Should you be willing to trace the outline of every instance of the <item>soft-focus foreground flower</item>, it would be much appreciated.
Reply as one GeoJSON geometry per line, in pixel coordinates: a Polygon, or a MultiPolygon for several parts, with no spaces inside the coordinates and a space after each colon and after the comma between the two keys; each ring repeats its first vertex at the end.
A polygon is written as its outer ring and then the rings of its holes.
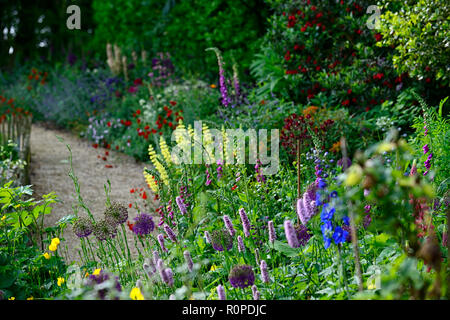
{"type": "Polygon", "coordinates": [[[255,276],[252,267],[248,265],[235,265],[231,270],[229,274],[229,280],[231,285],[235,288],[245,288],[253,285],[255,280],[255,276]]]}
{"type": "Polygon", "coordinates": [[[141,291],[138,287],[134,287],[131,291],[130,294],[130,298],[133,300],[144,300],[144,297],[141,291]]]}

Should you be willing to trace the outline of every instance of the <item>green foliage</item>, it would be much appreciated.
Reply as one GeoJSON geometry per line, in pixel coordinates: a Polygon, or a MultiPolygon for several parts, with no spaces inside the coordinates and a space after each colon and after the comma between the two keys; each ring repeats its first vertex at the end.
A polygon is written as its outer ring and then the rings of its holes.
{"type": "Polygon", "coordinates": [[[400,73],[407,72],[412,76],[416,77],[420,80],[434,78],[444,86],[448,86],[449,82],[450,44],[449,45],[450,28],[448,18],[450,14],[450,5],[447,1],[431,0],[422,0],[418,1],[383,1],[383,13],[380,18],[383,41],[376,44],[379,46],[390,46],[395,47],[395,53],[391,59],[395,67],[400,73]]]}

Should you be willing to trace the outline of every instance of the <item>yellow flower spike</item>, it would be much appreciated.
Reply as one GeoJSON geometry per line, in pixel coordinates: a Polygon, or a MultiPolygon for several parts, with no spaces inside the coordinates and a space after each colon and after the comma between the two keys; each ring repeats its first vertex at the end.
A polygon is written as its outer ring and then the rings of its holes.
{"type": "Polygon", "coordinates": [[[51,258],[49,254],[48,254],[46,251],[43,255],[45,259],[49,260],[51,258]]]}
{"type": "Polygon", "coordinates": [[[65,284],[65,279],[61,277],[58,277],[57,280],[57,285],[60,287],[64,282],[65,284]]]}
{"type": "Polygon", "coordinates": [[[147,172],[146,171],[145,172],[146,168],[145,166],[143,174],[149,188],[156,194],[159,191],[158,186],[153,175],[151,175],[147,172]]]}
{"type": "Polygon", "coordinates": [[[133,300],[144,300],[144,297],[139,288],[135,287],[131,290],[130,294],[130,298],[133,300]]]}
{"type": "Polygon", "coordinates": [[[97,275],[95,276],[99,275],[102,269],[100,268],[98,268],[94,270],[93,275],[97,275]]]}
{"type": "Polygon", "coordinates": [[[165,161],[167,164],[171,164],[172,162],[171,156],[168,145],[166,143],[163,137],[161,135],[160,137],[160,145],[161,151],[165,161]]]}

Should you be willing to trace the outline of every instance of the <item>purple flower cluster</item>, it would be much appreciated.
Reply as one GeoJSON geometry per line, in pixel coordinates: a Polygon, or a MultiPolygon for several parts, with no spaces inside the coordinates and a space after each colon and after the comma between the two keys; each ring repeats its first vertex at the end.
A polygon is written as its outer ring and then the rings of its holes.
{"type": "Polygon", "coordinates": [[[137,235],[145,235],[149,234],[154,230],[155,226],[155,225],[152,218],[149,214],[145,213],[140,214],[134,218],[134,223],[132,231],[137,235]]]}
{"type": "Polygon", "coordinates": [[[217,163],[217,167],[218,166],[216,170],[217,172],[217,179],[220,180],[223,175],[223,163],[222,159],[218,159],[216,163],[217,163]]]}
{"type": "Polygon", "coordinates": [[[236,232],[229,216],[228,215],[224,215],[223,218],[223,220],[227,229],[231,236],[234,236],[236,232]]]}
{"type": "Polygon", "coordinates": [[[248,265],[235,265],[231,270],[229,274],[229,280],[231,285],[235,288],[245,288],[254,284],[255,280],[255,276],[252,267],[248,265]]]}
{"type": "MultiPolygon", "coordinates": [[[[102,270],[101,270],[99,274],[95,275],[93,274],[89,275],[89,276],[86,282],[86,286],[90,287],[94,287],[97,285],[102,284],[109,280],[110,280],[110,275],[102,270]]],[[[97,293],[97,297],[102,300],[104,300],[105,299],[107,294],[111,293],[111,289],[121,292],[122,288],[120,284],[117,275],[115,278],[114,276],[114,281],[112,287],[109,288],[107,287],[100,289],[98,289],[97,293]]]]}
{"type": "Polygon", "coordinates": [[[311,235],[308,230],[306,226],[302,224],[298,224],[294,226],[294,228],[296,232],[297,238],[300,246],[304,246],[308,242],[311,237],[311,235]]]}
{"type": "Polygon", "coordinates": [[[256,161],[255,168],[254,166],[256,173],[256,178],[258,182],[263,183],[265,182],[265,178],[263,174],[262,173],[262,169],[261,171],[262,164],[260,160],[261,159],[257,159],[256,161]]]}
{"type": "Polygon", "coordinates": [[[211,244],[215,250],[220,251],[224,251],[224,248],[228,251],[232,249],[233,245],[233,239],[227,230],[215,230],[211,232],[210,241],[211,244]]]}
{"type": "Polygon", "coordinates": [[[187,212],[186,204],[184,202],[183,198],[181,196],[177,196],[176,198],[176,202],[180,211],[182,215],[186,214],[187,212]]]}
{"type": "MultiPolygon", "coordinates": [[[[315,215],[317,214],[316,199],[316,194],[317,188],[316,183],[312,183],[312,184],[308,186],[306,191],[303,195],[303,197],[297,200],[297,213],[302,224],[306,225],[309,220],[315,215]]],[[[320,183],[322,183],[323,179],[320,179],[320,183]]]]}

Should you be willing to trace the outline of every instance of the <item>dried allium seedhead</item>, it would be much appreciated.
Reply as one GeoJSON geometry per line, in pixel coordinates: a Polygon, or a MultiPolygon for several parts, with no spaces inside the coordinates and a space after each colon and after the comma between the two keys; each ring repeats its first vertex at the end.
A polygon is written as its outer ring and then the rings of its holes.
{"type": "Polygon", "coordinates": [[[95,236],[98,240],[103,241],[107,239],[111,239],[115,237],[117,233],[116,225],[109,222],[110,221],[102,220],[94,225],[93,230],[93,232],[95,236]]]}
{"type": "Polygon", "coordinates": [[[89,236],[93,231],[93,225],[91,221],[87,218],[83,217],[77,219],[73,226],[73,230],[77,237],[81,238],[89,236]]]}
{"type": "Polygon", "coordinates": [[[220,251],[224,251],[224,247],[228,251],[232,249],[233,245],[233,239],[227,230],[215,230],[213,231],[212,231],[210,236],[211,244],[215,250],[220,251]]]}
{"type": "Polygon", "coordinates": [[[229,276],[229,280],[231,285],[235,288],[245,288],[253,285],[255,280],[255,276],[251,266],[247,265],[235,265],[231,270],[229,276]]]}
{"type": "Polygon", "coordinates": [[[105,220],[107,220],[118,225],[118,224],[122,224],[126,222],[128,218],[128,208],[120,203],[114,202],[104,211],[105,216],[105,220]]]}

